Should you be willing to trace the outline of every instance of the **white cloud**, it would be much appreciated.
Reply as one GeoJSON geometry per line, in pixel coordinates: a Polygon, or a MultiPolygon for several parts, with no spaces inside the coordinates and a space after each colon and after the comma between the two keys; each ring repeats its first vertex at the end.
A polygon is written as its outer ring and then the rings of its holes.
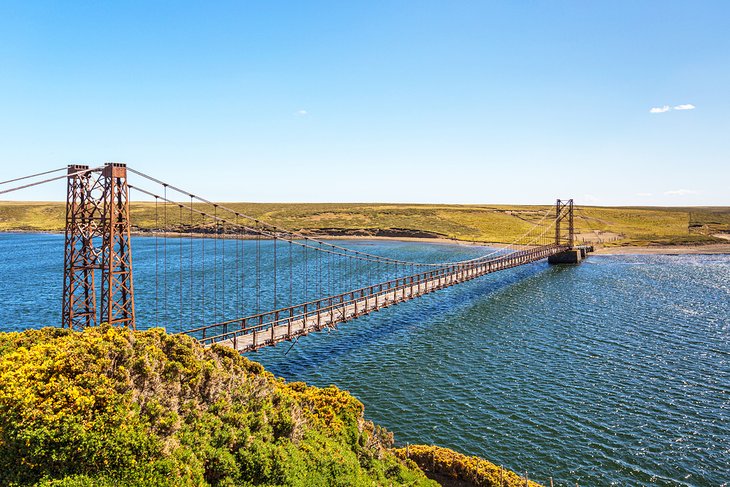
{"type": "Polygon", "coordinates": [[[671,111],[671,107],[667,105],[665,105],[661,107],[655,107],[651,108],[649,112],[652,113],[664,113],[669,111],[670,109],[671,111]]]}
{"type": "Polygon", "coordinates": [[[302,109],[296,112],[297,115],[301,116],[305,116],[309,113],[306,110],[302,109]]]}
{"type": "Polygon", "coordinates": [[[673,107],[668,105],[664,105],[660,107],[652,107],[648,112],[655,114],[661,113],[665,113],[671,110],[681,110],[679,111],[688,110],[692,110],[696,108],[693,104],[681,104],[673,107]]]}
{"type": "Polygon", "coordinates": [[[635,194],[638,196],[643,197],[648,197],[653,196],[653,193],[647,192],[640,192],[635,194]]]}
{"type": "Polygon", "coordinates": [[[583,201],[586,203],[596,203],[600,201],[600,199],[595,196],[591,194],[586,194],[584,195],[583,196],[583,201]]]}
{"type": "Polygon", "coordinates": [[[686,189],[678,189],[676,190],[665,191],[664,193],[665,195],[676,196],[682,196],[698,194],[698,191],[686,189]]]}

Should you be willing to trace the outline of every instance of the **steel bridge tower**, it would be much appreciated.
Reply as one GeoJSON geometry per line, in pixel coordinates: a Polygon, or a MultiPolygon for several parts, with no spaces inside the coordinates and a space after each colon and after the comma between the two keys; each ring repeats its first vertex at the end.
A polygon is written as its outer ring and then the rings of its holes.
{"type": "Polygon", "coordinates": [[[131,226],[129,214],[129,188],[127,184],[127,169],[125,164],[108,163],[98,171],[89,171],[89,166],[75,165],[68,166],[62,323],[64,327],[82,328],[102,323],[126,326],[135,329],[135,316],[131,242],[131,226]],[[97,277],[101,277],[100,298],[97,300],[97,277]]]}
{"type": "Polygon", "coordinates": [[[571,250],[574,246],[574,209],[573,198],[566,201],[557,198],[555,209],[556,218],[555,225],[555,244],[559,246],[562,245],[567,245],[571,250]],[[568,222],[567,236],[561,232],[561,222],[567,218],[568,222]]]}

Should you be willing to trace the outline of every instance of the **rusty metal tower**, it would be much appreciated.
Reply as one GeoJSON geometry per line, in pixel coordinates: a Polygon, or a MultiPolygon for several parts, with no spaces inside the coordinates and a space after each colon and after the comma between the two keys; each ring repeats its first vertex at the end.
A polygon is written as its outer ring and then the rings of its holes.
{"type": "Polygon", "coordinates": [[[566,201],[557,198],[555,209],[556,220],[555,225],[555,245],[561,245],[566,244],[572,249],[574,245],[574,209],[573,198],[566,201]],[[568,220],[568,234],[564,237],[561,231],[561,222],[567,218],[568,220]]]}
{"type": "Polygon", "coordinates": [[[129,189],[127,183],[127,169],[125,164],[108,163],[98,171],[88,171],[88,166],[68,165],[64,274],[64,288],[62,318],[63,327],[81,328],[103,323],[135,327],[135,317],[129,209],[129,189]],[[100,296],[97,300],[97,277],[101,280],[100,296]]]}

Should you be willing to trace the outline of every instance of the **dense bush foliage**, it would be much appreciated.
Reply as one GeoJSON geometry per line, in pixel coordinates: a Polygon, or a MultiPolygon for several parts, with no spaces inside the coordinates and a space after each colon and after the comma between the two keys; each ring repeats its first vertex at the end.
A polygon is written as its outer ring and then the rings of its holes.
{"type": "Polygon", "coordinates": [[[160,329],[138,332],[104,326],[77,332],[52,328],[0,334],[0,485],[87,486],[142,485],[158,486],[179,485],[293,485],[310,486],[435,485],[411,462],[400,460],[390,449],[393,436],[363,419],[363,405],[347,393],[333,387],[321,389],[277,379],[258,365],[225,348],[204,349],[187,336],[169,336],[160,329]]]}

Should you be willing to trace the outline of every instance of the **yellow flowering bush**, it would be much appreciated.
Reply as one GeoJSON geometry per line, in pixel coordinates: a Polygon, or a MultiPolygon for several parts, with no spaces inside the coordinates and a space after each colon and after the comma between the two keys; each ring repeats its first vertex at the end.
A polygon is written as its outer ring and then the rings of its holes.
{"type": "MultiPolygon", "coordinates": [[[[525,487],[525,479],[513,472],[502,468],[486,460],[477,457],[467,456],[446,448],[424,445],[409,445],[408,447],[392,450],[399,458],[412,461],[428,474],[434,474],[466,483],[473,486],[480,487],[525,487]]],[[[528,480],[529,487],[540,487],[537,483],[528,480]]]]}
{"type": "Polygon", "coordinates": [[[14,333],[0,333],[0,486],[110,486],[115,485],[189,486],[276,485],[309,486],[435,485],[417,467],[408,467],[373,438],[377,428],[363,418],[363,405],[349,394],[332,387],[319,389],[300,383],[286,383],[230,349],[219,347],[206,349],[187,336],[169,336],[161,328],[138,332],[102,325],[79,332],[51,328],[14,333]]]}
{"type": "MultiPolygon", "coordinates": [[[[248,486],[252,485],[323,486],[437,486],[421,469],[478,485],[495,485],[495,466],[483,460],[434,447],[410,447],[408,456],[404,449],[392,450],[393,434],[363,418],[363,404],[348,393],[334,387],[318,388],[299,382],[287,383],[230,349],[216,346],[206,349],[190,337],[166,334],[161,328],[139,332],[102,325],[79,332],[54,328],[0,334],[0,485],[58,487],[164,486],[248,486]]],[[[520,485],[515,474],[504,471],[510,485],[520,485]]]]}

